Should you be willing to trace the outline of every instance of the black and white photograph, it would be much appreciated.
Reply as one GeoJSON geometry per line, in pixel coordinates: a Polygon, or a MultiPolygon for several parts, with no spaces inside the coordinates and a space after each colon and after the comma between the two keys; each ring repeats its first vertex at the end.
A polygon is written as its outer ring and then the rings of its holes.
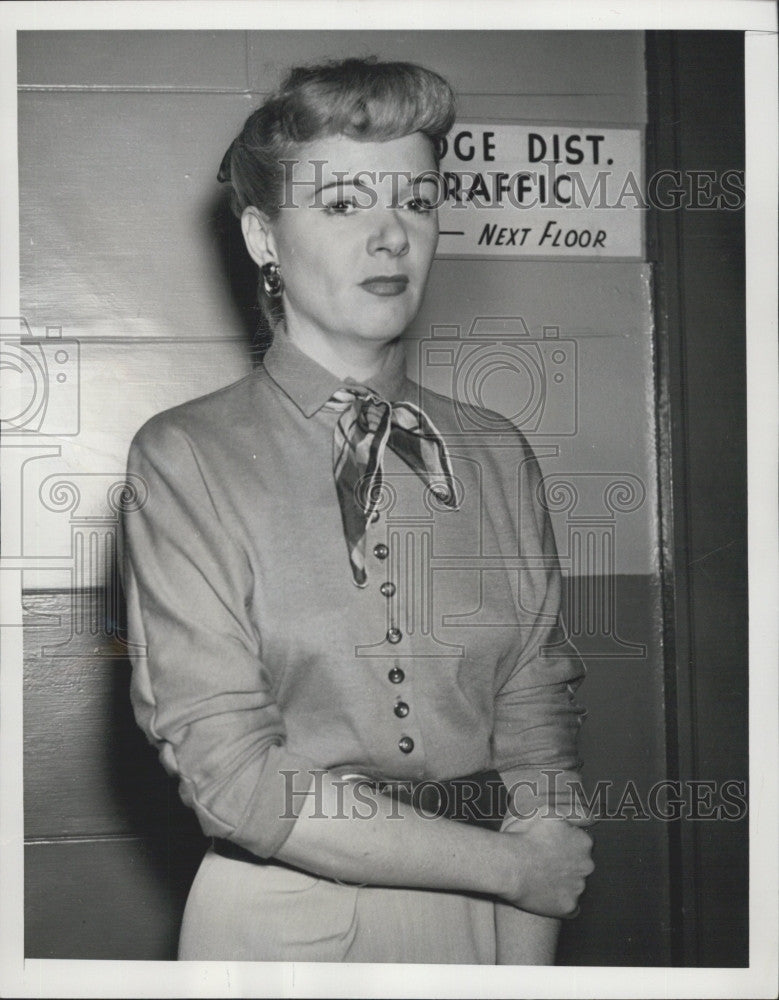
{"type": "Polygon", "coordinates": [[[11,3],[0,13],[2,142],[0,329],[2,519],[0,717],[0,976],[2,996],[247,996],[772,997],[778,989],[777,778],[777,13],[770,2],[596,4],[416,3],[11,3]]]}

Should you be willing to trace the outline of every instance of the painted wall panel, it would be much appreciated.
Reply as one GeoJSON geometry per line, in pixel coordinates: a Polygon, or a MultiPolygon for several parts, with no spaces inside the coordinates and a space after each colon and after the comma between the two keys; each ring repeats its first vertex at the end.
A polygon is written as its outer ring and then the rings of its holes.
{"type": "Polygon", "coordinates": [[[25,892],[27,903],[25,925],[25,955],[30,958],[168,960],[175,958],[179,927],[185,900],[180,887],[191,879],[197,864],[189,845],[134,838],[118,838],[93,841],[59,841],[27,844],[25,848],[25,892]]]}
{"type": "MultiPolygon", "coordinates": [[[[78,630],[72,594],[68,591],[26,596],[24,728],[25,836],[34,839],[151,834],[158,830],[161,818],[170,818],[171,800],[174,809],[183,809],[158,762],[156,754],[134,722],[129,700],[130,667],[122,646],[102,631],[78,630]]],[[[91,595],[90,621],[100,618],[97,595],[91,595]]]]}
{"type": "Polygon", "coordinates": [[[57,323],[70,336],[221,336],[234,321],[229,285],[222,271],[220,193],[215,177],[224,152],[252,106],[251,99],[242,95],[129,93],[25,92],[19,98],[20,191],[22,309],[34,331],[47,323],[57,323]]]}
{"type": "Polygon", "coordinates": [[[457,101],[458,117],[465,121],[488,118],[494,121],[545,123],[608,125],[625,127],[642,126],[644,122],[644,107],[636,107],[621,94],[607,95],[578,93],[566,94],[545,93],[541,94],[522,93],[518,94],[474,94],[459,92],[457,101]]]}
{"type": "Polygon", "coordinates": [[[18,62],[18,82],[23,87],[48,88],[126,88],[214,90],[245,90],[247,81],[246,68],[246,37],[243,31],[169,31],[40,31],[19,33],[18,62]]]}
{"type": "Polygon", "coordinates": [[[288,66],[311,60],[376,54],[384,58],[419,62],[445,75],[459,94],[510,97],[516,102],[535,101],[533,113],[549,119],[581,110],[578,102],[592,97],[600,119],[638,123],[645,121],[645,82],[643,78],[643,35],[639,32],[560,31],[548,32],[498,31],[478,32],[433,30],[386,32],[249,32],[249,69],[251,89],[261,92],[271,89],[288,66]]]}

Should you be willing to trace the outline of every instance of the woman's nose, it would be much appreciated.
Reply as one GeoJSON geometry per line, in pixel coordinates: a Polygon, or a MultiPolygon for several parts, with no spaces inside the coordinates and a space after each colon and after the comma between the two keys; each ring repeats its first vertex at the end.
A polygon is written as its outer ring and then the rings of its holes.
{"type": "Polygon", "coordinates": [[[371,230],[368,240],[368,250],[371,254],[384,250],[395,256],[404,255],[409,250],[408,234],[400,213],[401,209],[391,208],[380,209],[376,208],[366,213],[372,216],[371,223],[371,230]]]}

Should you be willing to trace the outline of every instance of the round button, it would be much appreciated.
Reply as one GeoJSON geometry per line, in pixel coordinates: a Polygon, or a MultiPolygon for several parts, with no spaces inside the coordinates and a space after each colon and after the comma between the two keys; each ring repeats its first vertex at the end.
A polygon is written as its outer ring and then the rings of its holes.
{"type": "Polygon", "coordinates": [[[410,710],[408,704],[402,701],[398,701],[394,707],[394,712],[396,716],[400,718],[404,718],[408,715],[410,710]]]}
{"type": "Polygon", "coordinates": [[[374,556],[378,559],[383,560],[387,558],[389,554],[388,546],[382,543],[379,543],[374,547],[373,552],[374,556]]]}
{"type": "Polygon", "coordinates": [[[402,638],[402,633],[399,629],[395,627],[391,627],[387,632],[386,637],[389,642],[393,644],[396,644],[400,642],[402,638]]]}
{"type": "Polygon", "coordinates": [[[391,683],[396,684],[402,683],[405,677],[405,674],[403,670],[396,666],[391,669],[388,674],[388,677],[391,683]]]}
{"type": "Polygon", "coordinates": [[[403,736],[399,741],[398,746],[402,753],[407,754],[411,753],[414,748],[414,740],[407,736],[403,736]]]}
{"type": "Polygon", "coordinates": [[[381,584],[380,589],[381,594],[387,598],[391,598],[396,592],[396,586],[391,582],[388,581],[381,584]]]}

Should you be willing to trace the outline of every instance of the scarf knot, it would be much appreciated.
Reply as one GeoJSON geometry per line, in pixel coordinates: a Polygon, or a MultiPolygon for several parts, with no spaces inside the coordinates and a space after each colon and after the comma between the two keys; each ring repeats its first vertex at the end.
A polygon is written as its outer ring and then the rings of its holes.
{"type": "Polygon", "coordinates": [[[365,535],[367,524],[381,502],[383,481],[383,457],[387,447],[397,454],[426,484],[442,504],[454,510],[458,507],[450,459],[443,437],[423,410],[414,404],[406,401],[389,403],[364,385],[337,389],[324,407],[340,414],[334,431],[333,452],[333,471],[354,583],[362,588],[368,583],[365,562],[365,535]]]}

